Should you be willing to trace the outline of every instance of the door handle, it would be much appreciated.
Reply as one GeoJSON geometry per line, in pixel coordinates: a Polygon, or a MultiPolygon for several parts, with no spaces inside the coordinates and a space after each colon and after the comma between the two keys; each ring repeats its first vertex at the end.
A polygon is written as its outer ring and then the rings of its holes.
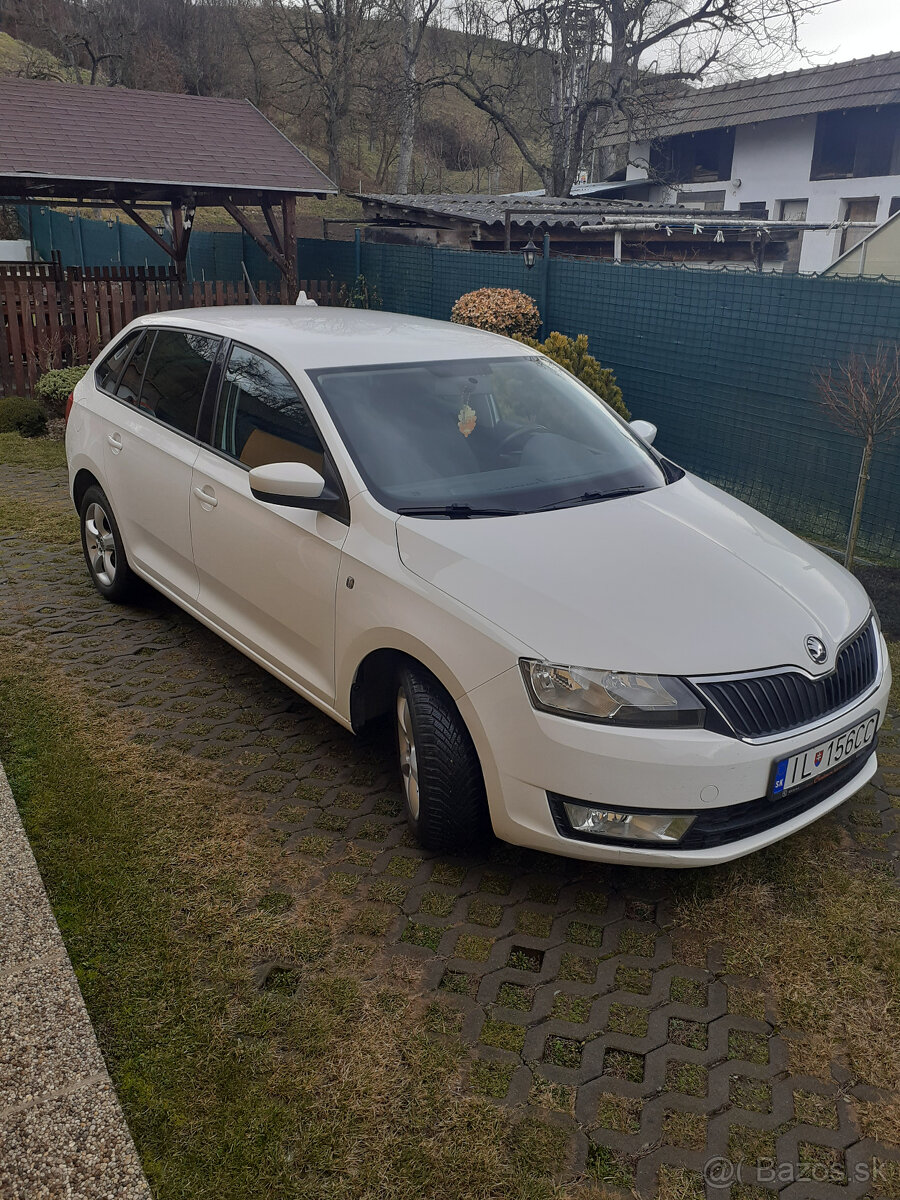
{"type": "Polygon", "coordinates": [[[218,501],[212,489],[197,486],[193,488],[193,493],[200,501],[203,504],[213,508],[217,505],[218,501]]]}
{"type": "Polygon", "coordinates": [[[123,447],[123,443],[121,435],[117,433],[107,436],[108,443],[114,454],[117,454],[123,447]]]}

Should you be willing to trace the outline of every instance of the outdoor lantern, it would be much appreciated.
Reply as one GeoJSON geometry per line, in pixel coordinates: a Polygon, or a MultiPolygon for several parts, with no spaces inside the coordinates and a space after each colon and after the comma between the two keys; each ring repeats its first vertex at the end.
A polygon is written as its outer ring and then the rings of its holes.
{"type": "Polygon", "coordinates": [[[531,237],[523,249],[523,256],[525,267],[530,270],[535,264],[536,255],[537,251],[537,247],[531,237]]]}

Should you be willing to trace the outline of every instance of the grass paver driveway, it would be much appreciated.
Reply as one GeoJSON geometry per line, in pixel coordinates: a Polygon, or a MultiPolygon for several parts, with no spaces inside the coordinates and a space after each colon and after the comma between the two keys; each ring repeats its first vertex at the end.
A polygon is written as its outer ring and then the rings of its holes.
{"type": "Polygon", "coordinates": [[[58,448],[0,434],[0,750],[110,1070],[155,1194],[164,1198],[391,1198],[703,1197],[706,1160],[726,1158],[734,1183],[708,1194],[740,1200],[770,1195],[900,1197],[900,887],[900,740],[892,721],[881,736],[881,775],[833,817],[750,859],[723,868],[669,873],[580,864],[496,844],[468,858],[435,858],[408,837],[385,730],[355,739],[150,590],[137,607],[108,607],[87,581],[58,448]]]}

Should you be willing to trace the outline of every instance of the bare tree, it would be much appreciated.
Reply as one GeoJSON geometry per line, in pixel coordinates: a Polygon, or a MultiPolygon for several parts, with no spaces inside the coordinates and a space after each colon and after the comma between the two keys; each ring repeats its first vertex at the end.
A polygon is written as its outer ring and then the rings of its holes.
{"type": "Polygon", "coordinates": [[[391,9],[399,22],[402,101],[402,111],[395,186],[395,191],[400,194],[408,193],[410,172],[415,142],[417,116],[423,87],[418,78],[418,66],[425,35],[430,23],[439,16],[441,0],[392,0],[391,9]]]}
{"type": "Polygon", "coordinates": [[[342,144],[348,118],[359,87],[363,60],[374,55],[383,33],[379,0],[301,0],[300,4],[285,0],[267,0],[271,12],[273,33],[276,43],[296,67],[314,86],[323,109],[329,176],[340,185],[342,172],[342,144]]]}
{"type": "Polygon", "coordinates": [[[120,0],[14,0],[11,12],[18,28],[32,40],[55,56],[66,79],[73,82],[87,82],[93,85],[107,82],[110,73],[126,54],[129,35],[134,32],[126,5],[120,0]]]}
{"type": "Polygon", "coordinates": [[[454,18],[462,33],[462,49],[452,49],[445,77],[510,136],[551,195],[567,195],[590,146],[617,116],[629,118],[672,89],[702,79],[712,71],[771,64],[796,44],[799,18],[823,6],[829,0],[455,0],[454,18]]]}
{"type": "Polygon", "coordinates": [[[853,566],[862,511],[872,455],[877,441],[890,439],[900,431],[900,343],[889,346],[880,344],[872,355],[855,354],[837,366],[816,375],[819,405],[839,427],[864,441],[844,560],[844,565],[849,568],[853,566]]]}

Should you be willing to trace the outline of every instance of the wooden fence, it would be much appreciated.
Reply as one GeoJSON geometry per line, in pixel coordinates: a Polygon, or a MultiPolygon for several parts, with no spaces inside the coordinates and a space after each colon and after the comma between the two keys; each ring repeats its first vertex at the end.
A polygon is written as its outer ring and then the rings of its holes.
{"type": "MultiPolygon", "coordinates": [[[[185,308],[252,303],[247,283],[212,281],[188,283],[178,281],[173,268],[61,268],[57,262],[46,264],[0,263],[0,395],[29,395],[39,375],[52,368],[89,363],[113,336],[136,316],[185,308]]],[[[299,287],[320,305],[340,304],[339,286],[335,281],[299,280],[299,287]]],[[[263,280],[253,285],[260,303],[292,303],[296,297],[288,295],[286,282],[279,288],[263,280]]]]}

